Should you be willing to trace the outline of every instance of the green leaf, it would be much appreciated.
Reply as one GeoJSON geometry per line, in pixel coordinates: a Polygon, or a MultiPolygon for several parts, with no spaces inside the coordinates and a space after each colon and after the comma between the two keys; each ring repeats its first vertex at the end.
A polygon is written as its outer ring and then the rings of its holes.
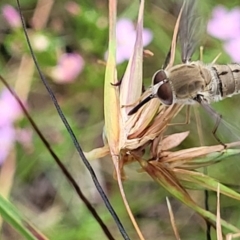
{"type": "Polygon", "coordinates": [[[104,110],[105,124],[106,134],[110,148],[114,153],[114,154],[118,154],[119,128],[119,107],[118,89],[116,86],[112,86],[112,83],[117,83],[116,66],[116,12],[117,2],[114,0],[109,1],[109,40],[108,57],[105,75],[104,96],[104,110]]]}
{"type": "Polygon", "coordinates": [[[178,177],[178,179],[191,183],[191,185],[194,189],[194,186],[196,186],[196,188],[201,187],[204,189],[212,190],[216,192],[219,184],[220,189],[220,193],[235,199],[240,200],[240,194],[224,185],[220,183],[215,179],[208,176],[204,174],[199,172],[191,171],[183,169],[174,169],[174,171],[178,177]]]}
{"type": "Polygon", "coordinates": [[[2,218],[14,228],[23,236],[28,240],[32,240],[41,239],[41,240],[48,239],[45,236],[40,233],[35,229],[25,220],[23,219],[12,204],[0,195],[0,214],[2,218]],[[37,237],[33,236],[35,235],[39,237],[37,237]]]}

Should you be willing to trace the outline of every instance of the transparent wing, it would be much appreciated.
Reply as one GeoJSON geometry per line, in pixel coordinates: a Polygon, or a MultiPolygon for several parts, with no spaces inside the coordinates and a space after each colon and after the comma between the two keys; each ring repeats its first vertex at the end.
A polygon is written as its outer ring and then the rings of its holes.
{"type": "Polygon", "coordinates": [[[185,4],[180,22],[179,32],[178,34],[182,52],[181,56],[183,64],[190,60],[197,46],[199,46],[202,38],[204,34],[205,25],[203,19],[200,15],[200,2],[197,0],[185,0],[185,4]]]}
{"type": "MultiPolygon", "coordinates": [[[[202,39],[205,31],[206,25],[200,12],[200,5],[198,0],[174,0],[172,3],[172,10],[168,9],[177,17],[179,16],[181,7],[184,5],[183,10],[180,21],[178,32],[178,40],[180,41],[181,49],[181,54],[182,62],[185,63],[190,60],[197,46],[199,46],[202,39]]],[[[167,67],[170,61],[171,51],[174,50],[170,47],[168,54],[162,67],[164,69],[167,67]]]]}

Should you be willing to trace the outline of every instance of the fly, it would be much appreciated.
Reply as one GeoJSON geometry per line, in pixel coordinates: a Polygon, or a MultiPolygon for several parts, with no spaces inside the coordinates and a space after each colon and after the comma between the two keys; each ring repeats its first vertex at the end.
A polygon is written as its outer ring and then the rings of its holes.
{"type": "Polygon", "coordinates": [[[169,106],[176,103],[186,105],[190,105],[198,103],[204,107],[209,112],[215,116],[216,120],[216,125],[213,133],[216,139],[223,145],[224,145],[217,137],[215,134],[221,119],[221,115],[217,114],[210,106],[209,103],[216,102],[239,93],[240,89],[240,64],[234,64],[221,65],[213,64],[205,64],[200,61],[191,62],[191,58],[200,38],[199,37],[199,26],[201,26],[200,19],[195,16],[194,17],[197,1],[191,0],[186,0],[183,4],[176,23],[171,47],[163,68],[159,70],[153,75],[152,82],[151,94],[132,109],[129,113],[129,116],[137,112],[140,107],[153,98],[159,98],[163,104],[169,106]],[[179,38],[182,51],[182,64],[180,64],[173,66],[177,38],[179,38]]]}

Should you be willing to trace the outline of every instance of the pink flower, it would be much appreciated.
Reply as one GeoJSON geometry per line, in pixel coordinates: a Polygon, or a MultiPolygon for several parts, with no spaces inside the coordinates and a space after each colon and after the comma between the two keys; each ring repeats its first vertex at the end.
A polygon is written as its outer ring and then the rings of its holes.
{"type": "Polygon", "coordinates": [[[51,72],[51,75],[56,82],[59,83],[68,83],[73,82],[83,69],[85,64],[83,59],[79,54],[75,53],[64,53],[60,58],[57,66],[54,67],[51,72]]]}
{"type": "Polygon", "coordinates": [[[15,132],[13,127],[11,123],[0,127],[0,167],[8,155],[12,147],[15,140],[15,132]]]}
{"type": "Polygon", "coordinates": [[[14,121],[21,116],[21,110],[18,104],[7,89],[4,89],[1,94],[0,97],[0,165],[1,165],[8,155],[15,141],[15,134],[14,121]]]}
{"type": "Polygon", "coordinates": [[[79,4],[73,1],[68,1],[65,5],[66,10],[71,14],[74,15],[78,15],[80,13],[81,9],[79,6],[79,4]]]}
{"type": "Polygon", "coordinates": [[[215,7],[212,13],[212,17],[208,23],[207,30],[209,34],[219,39],[223,40],[227,40],[235,38],[239,36],[240,36],[240,8],[235,8],[231,10],[227,10],[224,6],[218,5],[220,6],[215,7]]]}
{"type": "Polygon", "coordinates": [[[21,116],[22,112],[19,106],[19,105],[11,94],[7,89],[4,89],[1,94],[0,97],[0,126],[3,126],[7,124],[12,123],[16,120],[21,116]]]}
{"type": "Polygon", "coordinates": [[[17,28],[21,27],[21,19],[19,14],[16,10],[15,8],[10,5],[4,5],[2,8],[2,10],[3,16],[12,28],[17,28]]]}
{"type": "Polygon", "coordinates": [[[238,37],[228,41],[225,43],[224,44],[224,49],[228,55],[232,58],[230,59],[234,62],[240,62],[240,36],[238,36],[238,37]]]}
{"type": "MultiPolygon", "coordinates": [[[[123,18],[118,20],[116,26],[117,47],[116,60],[117,63],[119,64],[125,61],[130,59],[134,46],[136,38],[136,31],[133,22],[128,19],[123,18]]],[[[143,46],[147,46],[152,40],[153,36],[152,37],[152,32],[148,29],[143,29],[143,46]]],[[[107,51],[105,54],[105,59],[107,55],[107,51]]]]}

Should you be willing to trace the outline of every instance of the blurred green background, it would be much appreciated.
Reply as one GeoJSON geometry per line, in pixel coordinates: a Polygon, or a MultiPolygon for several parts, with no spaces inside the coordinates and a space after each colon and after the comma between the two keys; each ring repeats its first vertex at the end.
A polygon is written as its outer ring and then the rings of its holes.
{"type": "MultiPolygon", "coordinates": [[[[89,151],[94,148],[102,146],[103,112],[103,90],[105,66],[98,61],[103,59],[108,46],[108,1],[104,0],[80,1],[75,1],[76,5],[69,5],[70,1],[54,1],[49,14],[40,11],[39,22],[47,22],[38,29],[31,28],[33,14],[47,6],[50,1],[40,1],[30,0],[20,0],[30,36],[41,34],[47,37],[50,43],[48,48],[41,52],[35,51],[41,69],[46,75],[64,113],[71,125],[84,151],[89,151]],[[56,83],[49,73],[50,68],[56,66],[59,54],[66,52],[75,52],[81,55],[85,63],[83,70],[72,83],[56,83]]],[[[9,185],[9,198],[23,215],[40,230],[51,239],[106,239],[101,229],[79,199],[35,133],[33,131],[31,144],[23,146],[17,142],[13,146],[12,153],[2,167],[9,161],[11,166],[6,175],[0,172],[0,189],[9,185]]],[[[122,239],[116,226],[96,190],[89,175],[78,156],[67,132],[60,120],[52,103],[44,87],[29,61],[31,57],[21,30],[13,30],[1,15],[0,38],[0,72],[13,87],[18,83],[19,94],[27,98],[27,105],[31,115],[58,155],[67,166],[116,238],[122,239]],[[21,88],[25,79],[29,79],[27,93],[22,93],[21,88]],[[19,71],[21,63],[25,66],[19,71]]],[[[146,239],[175,239],[171,226],[165,199],[169,194],[145,174],[136,172],[140,168],[136,163],[126,167],[127,179],[124,183],[127,198],[146,239]]],[[[145,48],[152,51],[155,55],[144,59],[144,83],[147,88],[151,83],[151,78],[155,71],[161,67],[169,48],[175,19],[171,14],[173,6],[168,0],[152,0],[146,2],[144,26],[153,32],[153,41],[145,48]]],[[[137,239],[121,199],[117,184],[112,175],[113,169],[111,159],[107,158],[91,162],[114,208],[132,239],[137,239]]],[[[189,209],[170,197],[176,219],[176,224],[180,232],[182,239],[205,239],[205,222],[189,209]]],[[[236,96],[212,105],[217,112],[222,114],[225,120],[238,129],[234,136],[222,123],[219,129],[219,136],[225,143],[240,139],[239,114],[240,97],[236,96]]],[[[239,157],[233,157],[208,168],[209,175],[213,176],[225,183],[232,184],[238,187],[240,179],[239,157]]],[[[217,63],[230,63],[231,59],[223,50],[221,41],[204,34],[202,42],[204,49],[203,61],[209,63],[221,52],[223,52],[217,63]]],[[[177,149],[186,148],[200,145],[198,134],[196,130],[196,120],[193,112],[190,125],[170,127],[168,133],[173,133],[190,130],[190,135],[177,149]]],[[[222,196],[221,201],[222,218],[239,227],[239,202],[222,196]]],[[[203,18],[206,23],[211,16],[211,12],[216,5],[221,4],[231,9],[239,5],[238,1],[215,0],[211,1],[199,1],[200,9],[199,17],[203,18]]],[[[218,144],[210,133],[214,125],[214,120],[201,109],[197,108],[201,119],[204,145],[218,144]]],[[[138,1],[129,1],[124,0],[118,2],[118,16],[136,20],[138,1]]],[[[20,235],[10,226],[4,222],[1,233],[1,239],[21,239],[20,235]]],[[[30,125],[24,116],[15,123],[16,128],[32,129],[30,125]]],[[[191,196],[203,206],[204,198],[203,192],[192,190],[191,196]]],[[[215,193],[210,193],[210,211],[216,212],[216,198],[215,193]]],[[[118,65],[118,78],[122,78],[127,62],[118,65]]],[[[0,10],[6,4],[11,4],[16,8],[16,1],[0,1],[0,10]]],[[[173,121],[183,122],[185,118],[185,109],[173,121]]],[[[197,48],[192,60],[197,60],[200,56],[197,48]]],[[[178,51],[176,63],[180,63],[180,55],[178,51]]]]}

